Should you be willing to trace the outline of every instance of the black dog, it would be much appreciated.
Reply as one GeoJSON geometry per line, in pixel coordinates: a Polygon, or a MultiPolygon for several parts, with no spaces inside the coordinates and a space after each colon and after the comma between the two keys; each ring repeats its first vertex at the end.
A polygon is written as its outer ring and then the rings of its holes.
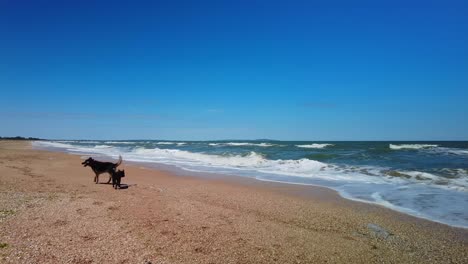
{"type": "Polygon", "coordinates": [[[118,186],[119,190],[121,187],[121,178],[124,177],[125,177],[125,171],[123,170],[117,170],[119,171],[114,171],[112,174],[112,184],[115,190],[118,186]]]}
{"type": "Polygon", "coordinates": [[[89,166],[91,167],[96,176],[95,176],[94,180],[96,184],[99,183],[99,175],[106,172],[110,174],[110,175],[109,179],[107,183],[110,183],[112,176],[116,169],[122,162],[122,158],[120,155],[117,163],[106,162],[102,162],[95,160],[91,157],[81,163],[84,167],[89,166]]]}

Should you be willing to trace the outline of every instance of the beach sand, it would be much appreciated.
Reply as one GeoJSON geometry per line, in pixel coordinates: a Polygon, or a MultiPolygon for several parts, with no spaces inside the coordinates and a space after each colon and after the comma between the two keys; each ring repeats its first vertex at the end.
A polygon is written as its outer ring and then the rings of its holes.
{"type": "Polygon", "coordinates": [[[316,187],[272,183],[232,177],[196,177],[145,168],[124,162],[120,168],[125,168],[126,176],[121,182],[129,185],[127,189],[115,190],[106,182],[109,176],[103,173],[100,177],[101,184],[94,184],[92,169],[82,167],[80,156],[31,149],[30,142],[0,141],[0,263],[7,263],[468,263],[468,230],[448,226],[409,216],[378,206],[345,200],[332,190],[316,187]]]}

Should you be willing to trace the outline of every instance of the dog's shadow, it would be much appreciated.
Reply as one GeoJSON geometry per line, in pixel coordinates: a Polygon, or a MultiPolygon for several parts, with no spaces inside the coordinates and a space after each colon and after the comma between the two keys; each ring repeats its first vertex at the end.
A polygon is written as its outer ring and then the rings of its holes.
{"type": "Polygon", "coordinates": [[[129,185],[127,184],[121,184],[119,189],[128,189],[129,187],[129,185]]]}
{"type": "MultiPolygon", "coordinates": [[[[127,188],[135,186],[138,184],[121,184],[119,189],[129,189],[127,188]]],[[[102,182],[101,182],[98,184],[112,185],[112,183],[102,182]]]]}

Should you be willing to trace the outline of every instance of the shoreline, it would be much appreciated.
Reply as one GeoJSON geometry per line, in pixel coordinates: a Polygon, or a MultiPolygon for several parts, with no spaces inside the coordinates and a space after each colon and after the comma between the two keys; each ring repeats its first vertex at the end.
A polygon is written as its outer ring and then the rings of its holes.
{"type": "MultiPolygon", "coordinates": [[[[127,174],[122,183],[128,184],[128,189],[114,190],[108,184],[93,184],[91,169],[82,167],[79,155],[33,149],[25,143],[0,142],[0,172],[2,212],[15,212],[10,215],[0,216],[0,243],[12,245],[0,250],[0,258],[14,264],[12,257],[42,263],[56,260],[60,262],[80,261],[112,263],[142,263],[147,260],[157,263],[272,263],[319,262],[328,261],[345,263],[350,262],[422,262],[430,257],[433,261],[462,263],[468,259],[468,233],[466,229],[454,227],[404,214],[378,205],[349,200],[341,197],[336,191],[323,187],[270,182],[228,176],[219,178],[184,175],[123,163],[127,174]],[[95,249],[112,251],[116,256],[96,251],[95,249]],[[63,244],[80,245],[76,249],[63,244]]],[[[102,174],[99,181],[107,181],[107,175],[102,174]]]]}
{"type": "MultiPolygon", "coordinates": [[[[468,231],[468,227],[454,224],[446,223],[440,220],[435,219],[425,215],[418,215],[418,212],[411,212],[406,208],[399,208],[396,206],[386,206],[380,203],[352,197],[352,196],[335,189],[332,187],[316,184],[308,183],[298,183],[283,181],[279,181],[264,179],[260,179],[252,177],[229,174],[225,174],[213,172],[207,172],[187,170],[183,168],[180,168],[175,165],[171,165],[155,162],[131,161],[127,161],[128,164],[132,164],[135,166],[139,166],[180,176],[197,177],[207,179],[222,179],[234,182],[235,183],[249,182],[251,184],[257,184],[262,185],[261,182],[268,183],[272,183],[281,185],[304,186],[305,189],[310,188],[313,190],[304,190],[304,192],[313,193],[315,188],[328,190],[332,192],[341,199],[359,203],[363,203],[369,205],[387,209],[400,214],[443,225],[454,228],[459,228],[468,231]]],[[[32,146],[32,149],[56,152],[79,156],[83,156],[88,154],[83,154],[64,151],[65,150],[43,147],[36,147],[32,146]]],[[[106,161],[112,161],[111,155],[99,154],[99,156],[106,161]]],[[[35,141],[29,141],[32,143],[35,141]]]]}

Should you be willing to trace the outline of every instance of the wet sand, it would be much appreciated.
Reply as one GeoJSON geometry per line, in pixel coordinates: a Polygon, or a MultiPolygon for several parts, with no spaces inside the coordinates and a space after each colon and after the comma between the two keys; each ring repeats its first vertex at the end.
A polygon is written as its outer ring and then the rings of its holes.
{"type": "Polygon", "coordinates": [[[448,226],[409,216],[377,206],[341,199],[336,192],[325,188],[274,183],[231,177],[176,175],[168,171],[151,169],[124,162],[122,166],[127,176],[121,180],[127,188],[115,191],[107,182],[108,174],[100,175],[101,184],[93,184],[94,175],[90,168],[82,168],[80,156],[31,149],[30,142],[0,141],[0,263],[271,263],[468,263],[468,230],[448,226]]]}

